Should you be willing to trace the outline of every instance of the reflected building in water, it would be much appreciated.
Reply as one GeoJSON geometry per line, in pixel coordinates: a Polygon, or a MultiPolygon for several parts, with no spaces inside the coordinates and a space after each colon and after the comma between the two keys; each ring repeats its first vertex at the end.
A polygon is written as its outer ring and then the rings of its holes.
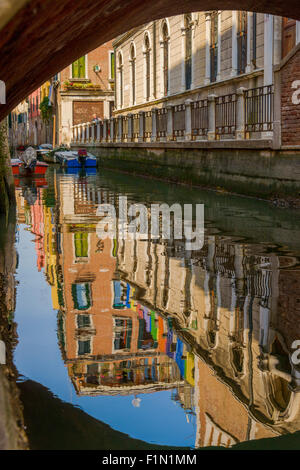
{"type": "Polygon", "coordinates": [[[58,296],[59,306],[59,334],[62,353],[71,379],[78,394],[83,395],[118,394],[135,394],[146,393],[183,386],[185,376],[189,373],[184,370],[183,356],[184,345],[173,331],[170,323],[155,311],[147,309],[135,299],[135,289],[128,283],[120,279],[116,264],[116,241],[108,239],[100,240],[96,233],[96,226],[99,220],[96,214],[98,202],[108,200],[109,195],[102,191],[94,193],[94,198],[87,197],[88,187],[86,178],[75,180],[62,180],[58,183],[57,192],[59,207],[57,215],[58,238],[56,271],[60,274],[61,292],[58,296]]]}
{"type": "Polygon", "coordinates": [[[118,270],[142,294],[142,300],[164,315],[171,316],[186,342],[191,345],[196,356],[195,367],[195,403],[198,419],[198,445],[215,445],[265,437],[298,430],[300,426],[299,391],[299,372],[293,365],[291,359],[293,341],[300,337],[295,306],[298,291],[294,290],[293,299],[284,295],[286,284],[290,278],[295,282],[299,276],[295,259],[270,255],[259,254],[259,247],[244,245],[214,236],[208,236],[203,250],[188,257],[180,257],[181,247],[162,242],[157,243],[142,241],[120,241],[118,253],[118,270]],[[282,306],[288,303],[293,304],[291,312],[282,306]],[[291,313],[293,321],[286,324],[291,313]]]}
{"type": "MultiPolygon", "coordinates": [[[[291,359],[293,341],[300,338],[299,308],[300,302],[299,273],[296,258],[261,252],[261,247],[214,235],[207,235],[203,249],[199,252],[185,253],[181,242],[160,240],[100,240],[96,234],[98,204],[105,202],[117,203],[118,195],[97,186],[91,179],[62,177],[57,179],[55,186],[56,208],[43,208],[45,272],[53,290],[53,307],[58,310],[58,332],[61,351],[74,387],[79,395],[122,394],[136,395],[173,388],[172,398],[196,420],[196,447],[215,445],[231,446],[240,441],[274,436],[300,430],[300,413],[299,372],[291,359]]],[[[133,402],[138,407],[138,398],[133,402]]]]}

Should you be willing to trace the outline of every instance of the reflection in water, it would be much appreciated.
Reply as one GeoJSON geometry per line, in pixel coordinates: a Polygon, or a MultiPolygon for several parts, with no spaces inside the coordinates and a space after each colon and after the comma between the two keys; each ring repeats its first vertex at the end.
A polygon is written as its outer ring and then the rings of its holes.
{"type": "Polygon", "coordinates": [[[73,387],[79,397],[114,396],[130,396],[133,407],[140,408],[143,394],[156,394],[159,402],[159,391],[171,390],[170,399],[183,410],[191,427],[195,447],[218,445],[227,447],[246,440],[271,437],[300,430],[300,373],[291,361],[291,343],[300,337],[299,315],[300,297],[298,261],[295,255],[284,256],[265,246],[235,241],[227,236],[207,231],[203,250],[185,254],[182,241],[99,239],[96,232],[98,204],[109,202],[117,204],[120,193],[98,183],[96,177],[65,176],[56,173],[54,180],[48,187],[37,187],[35,198],[28,198],[22,189],[17,192],[18,224],[26,224],[34,235],[38,270],[44,269],[47,281],[51,288],[53,309],[57,311],[58,344],[73,387]]]}

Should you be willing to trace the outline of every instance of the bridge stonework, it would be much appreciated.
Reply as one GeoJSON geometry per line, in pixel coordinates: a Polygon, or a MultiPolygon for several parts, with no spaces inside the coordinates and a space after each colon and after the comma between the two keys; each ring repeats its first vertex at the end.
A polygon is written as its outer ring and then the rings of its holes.
{"type": "Polygon", "coordinates": [[[283,147],[292,146],[300,146],[300,47],[297,47],[283,62],[281,66],[281,143],[283,147]]]}
{"type": "Polygon", "coordinates": [[[300,20],[300,0],[272,0],[262,0],[254,2],[250,0],[208,0],[154,0],[146,2],[142,0],[74,0],[8,0],[0,3],[0,79],[6,83],[6,105],[0,105],[0,120],[4,118],[13,108],[44,82],[81,56],[122,33],[155,19],[196,11],[217,10],[232,10],[241,9],[288,17],[300,20]]]}

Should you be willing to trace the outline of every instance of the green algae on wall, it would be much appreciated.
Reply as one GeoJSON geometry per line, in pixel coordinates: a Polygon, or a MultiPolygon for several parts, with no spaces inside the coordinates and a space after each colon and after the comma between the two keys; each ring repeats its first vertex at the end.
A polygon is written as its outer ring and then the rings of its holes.
{"type": "MultiPolygon", "coordinates": [[[[300,152],[282,152],[246,149],[208,149],[168,148],[162,143],[162,147],[152,148],[150,143],[148,147],[126,147],[93,145],[87,145],[88,150],[97,156],[100,167],[120,170],[139,175],[148,176],[176,183],[183,183],[192,186],[205,187],[253,197],[275,200],[281,198],[292,201],[295,207],[300,207],[300,152]]],[[[78,149],[77,145],[72,145],[72,149],[78,149]]]]}
{"type": "Polygon", "coordinates": [[[15,204],[15,198],[14,185],[11,167],[10,162],[10,156],[7,131],[7,126],[6,119],[0,123],[0,214],[8,214],[10,206],[15,204]]]}

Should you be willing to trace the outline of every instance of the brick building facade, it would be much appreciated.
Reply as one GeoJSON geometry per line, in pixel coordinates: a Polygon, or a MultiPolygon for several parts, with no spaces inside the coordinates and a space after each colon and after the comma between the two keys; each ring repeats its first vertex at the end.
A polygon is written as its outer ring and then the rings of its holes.
{"type": "Polygon", "coordinates": [[[55,88],[56,140],[56,144],[69,144],[71,140],[71,127],[75,124],[79,124],[91,121],[95,117],[103,119],[111,117],[114,101],[114,56],[112,42],[108,42],[85,55],[63,70],[59,74],[54,81],[55,88]]]}
{"type": "Polygon", "coordinates": [[[300,147],[300,44],[297,47],[292,49],[283,61],[278,71],[280,74],[280,94],[281,116],[281,142],[284,147],[300,147]]]}

